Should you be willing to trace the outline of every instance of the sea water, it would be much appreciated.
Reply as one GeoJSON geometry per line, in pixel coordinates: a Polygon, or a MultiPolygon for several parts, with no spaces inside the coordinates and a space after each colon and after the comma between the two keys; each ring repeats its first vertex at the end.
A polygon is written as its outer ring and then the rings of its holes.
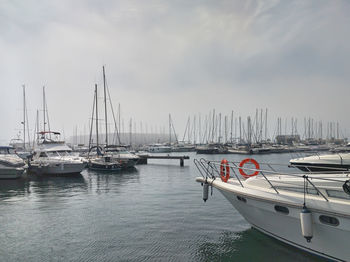
{"type": "MultiPolygon", "coordinates": [[[[85,170],[80,175],[65,177],[30,176],[17,180],[0,180],[0,261],[164,261],[323,261],[323,260],[271,238],[253,229],[216,189],[205,204],[202,199],[202,188],[194,179],[200,175],[193,163],[193,159],[203,157],[209,159],[220,160],[225,157],[229,160],[242,160],[246,156],[236,155],[197,155],[193,153],[182,153],[190,156],[191,160],[185,160],[185,167],[180,167],[179,160],[149,160],[149,165],[138,165],[135,170],[113,173],[101,173],[85,170]]],[[[259,161],[288,164],[291,155],[287,154],[253,156],[259,161]]]]}

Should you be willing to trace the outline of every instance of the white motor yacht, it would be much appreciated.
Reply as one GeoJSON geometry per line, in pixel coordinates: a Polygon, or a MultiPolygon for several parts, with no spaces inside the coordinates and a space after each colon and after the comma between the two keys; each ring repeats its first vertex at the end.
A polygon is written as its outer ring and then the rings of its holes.
{"type": "Polygon", "coordinates": [[[219,190],[240,214],[256,229],[283,242],[316,255],[335,261],[349,261],[350,253],[348,246],[350,238],[350,173],[333,173],[324,174],[320,173],[294,174],[277,172],[275,168],[268,164],[266,169],[261,169],[258,163],[250,159],[246,159],[239,164],[224,160],[220,162],[201,160],[195,160],[196,165],[202,175],[195,180],[203,184],[203,200],[208,200],[208,188],[212,186],[219,190]],[[251,162],[257,165],[253,168],[244,168],[244,163],[251,162]]]}
{"type": "Polygon", "coordinates": [[[7,146],[0,146],[0,179],[13,179],[20,178],[23,174],[26,168],[26,164],[25,163],[15,152],[13,147],[7,146]]]}
{"type": "Polygon", "coordinates": [[[86,159],[73,154],[72,149],[66,145],[64,141],[59,140],[60,132],[50,132],[40,132],[41,138],[34,150],[34,152],[29,162],[29,171],[36,174],[43,175],[56,175],[73,174],[77,174],[81,172],[86,165],[86,159]]]}
{"type": "Polygon", "coordinates": [[[161,144],[155,143],[157,144],[153,144],[149,145],[147,151],[151,153],[168,153],[172,152],[172,150],[171,146],[163,145],[165,144],[161,144]]]}
{"type": "Polygon", "coordinates": [[[118,161],[123,169],[128,168],[132,168],[136,165],[140,158],[140,157],[128,151],[127,151],[125,147],[121,146],[120,146],[109,145],[105,147],[105,150],[106,154],[110,155],[113,159],[118,161]]]}
{"type": "Polygon", "coordinates": [[[327,172],[330,171],[345,171],[350,169],[350,153],[334,153],[336,154],[315,155],[299,158],[294,159],[290,160],[290,165],[299,168],[300,170],[308,172],[313,171],[327,172]]]}

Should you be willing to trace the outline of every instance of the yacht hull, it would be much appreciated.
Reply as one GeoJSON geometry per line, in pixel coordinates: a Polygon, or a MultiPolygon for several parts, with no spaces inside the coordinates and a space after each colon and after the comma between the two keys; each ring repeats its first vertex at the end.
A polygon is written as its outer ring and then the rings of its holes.
{"type": "Polygon", "coordinates": [[[341,217],[334,215],[339,221],[339,226],[333,226],[322,224],[319,219],[320,215],[325,215],[320,212],[311,210],[313,219],[313,228],[314,234],[310,244],[306,241],[301,232],[300,217],[302,206],[288,205],[284,203],[279,204],[288,208],[289,214],[278,213],[275,209],[275,205],[280,205],[275,201],[268,201],[254,197],[243,196],[241,192],[227,191],[219,188],[219,190],[238,212],[255,228],[260,231],[281,241],[308,252],[330,259],[337,261],[347,261],[350,255],[348,247],[350,231],[350,217],[345,216],[341,217]]]}
{"type": "Polygon", "coordinates": [[[78,174],[85,168],[86,164],[82,162],[83,163],[70,163],[50,164],[46,165],[36,164],[31,164],[29,168],[29,172],[39,175],[63,175],[74,174],[78,174]]]}
{"type": "Polygon", "coordinates": [[[350,165],[343,164],[332,164],[312,163],[298,163],[290,162],[291,165],[296,167],[300,170],[306,172],[320,172],[345,171],[350,170],[350,165]]]}
{"type": "Polygon", "coordinates": [[[151,147],[147,150],[151,153],[171,153],[172,151],[171,147],[151,147]]]}
{"type": "Polygon", "coordinates": [[[120,165],[112,165],[110,164],[108,165],[100,163],[90,163],[89,162],[88,167],[90,170],[99,171],[113,172],[114,171],[120,171],[121,169],[120,165]]]}
{"type": "Polygon", "coordinates": [[[4,167],[0,167],[0,179],[16,179],[21,178],[25,170],[24,168],[5,167],[4,167]]]}

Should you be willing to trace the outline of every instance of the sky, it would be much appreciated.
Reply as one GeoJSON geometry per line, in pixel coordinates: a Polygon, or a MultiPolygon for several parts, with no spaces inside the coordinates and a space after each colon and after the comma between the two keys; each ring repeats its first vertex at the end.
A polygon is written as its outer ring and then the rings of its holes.
{"type": "Polygon", "coordinates": [[[326,0],[295,1],[185,0],[144,1],[50,0],[0,0],[0,121],[1,125],[0,140],[3,144],[15,137],[21,128],[22,114],[22,85],[26,86],[29,126],[33,129],[37,109],[42,108],[42,87],[45,85],[51,128],[70,136],[77,125],[80,133],[87,128],[91,114],[95,82],[100,89],[99,99],[102,106],[102,65],[106,67],[106,76],[115,112],[120,102],[122,119],[127,123],[131,117],[139,130],[140,121],[154,128],[166,127],[170,112],[177,133],[183,134],[188,116],[200,113],[203,117],[213,109],[225,115],[234,110],[234,117],[254,115],[256,108],[268,108],[269,133],[273,133],[277,117],[288,118],[295,117],[301,120],[305,117],[326,121],[339,121],[343,133],[347,136],[350,125],[348,100],[350,93],[350,1],[326,0]]]}

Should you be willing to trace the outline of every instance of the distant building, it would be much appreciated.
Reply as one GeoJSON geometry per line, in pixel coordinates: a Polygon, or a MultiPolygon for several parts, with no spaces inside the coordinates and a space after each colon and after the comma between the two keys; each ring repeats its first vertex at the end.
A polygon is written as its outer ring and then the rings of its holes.
{"type": "Polygon", "coordinates": [[[294,143],[299,143],[300,141],[300,136],[298,135],[279,135],[275,137],[277,144],[287,144],[292,145],[294,143]]]}

